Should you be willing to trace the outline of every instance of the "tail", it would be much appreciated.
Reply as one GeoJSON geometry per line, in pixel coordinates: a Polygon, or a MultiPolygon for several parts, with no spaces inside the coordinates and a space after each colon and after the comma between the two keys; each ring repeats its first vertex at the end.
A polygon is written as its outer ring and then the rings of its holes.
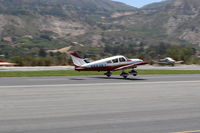
{"type": "Polygon", "coordinates": [[[81,66],[85,64],[86,64],[86,63],[85,59],[81,59],[81,57],[75,52],[71,52],[70,54],[74,65],[77,67],[81,66]]]}

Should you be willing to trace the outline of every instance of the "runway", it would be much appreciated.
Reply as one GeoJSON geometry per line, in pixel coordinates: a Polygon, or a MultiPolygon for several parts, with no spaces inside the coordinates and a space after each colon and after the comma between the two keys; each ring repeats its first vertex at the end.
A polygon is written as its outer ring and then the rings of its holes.
{"type": "Polygon", "coordinates": [[[125,80],[117,76],[108,79],[103,76],[59,77],[44,77],[22,78],[0,78],[0,133],[170,133],[186,131],[200,130],[200,75],[143,75],[136,78],[132,78],[125,80]]]}

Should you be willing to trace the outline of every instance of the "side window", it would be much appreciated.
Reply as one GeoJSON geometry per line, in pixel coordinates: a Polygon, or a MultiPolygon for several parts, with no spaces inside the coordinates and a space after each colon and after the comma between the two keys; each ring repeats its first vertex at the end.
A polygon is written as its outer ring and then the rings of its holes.
{"type": "Polygon", "coordinates": [[[114,63],[118,63],[118,57],[117,59],[113,59],[112,62],[114,63]]]}
{"type": "Polygon", "coordinates": [[[126,62],[125,58],[121,57],[123,58],[119,58],[119,61],[122,62],[126,62]]]}
{"type": "Polygon", "coordinates": [[[111,60],[106,62],[109,64],[113,63],[112,62],[111,60]]]}
{"type": "Polygon", "coordinates": [[[84,61],[87,63],[91,63],[89,61],[85,59],[84,61]]]}

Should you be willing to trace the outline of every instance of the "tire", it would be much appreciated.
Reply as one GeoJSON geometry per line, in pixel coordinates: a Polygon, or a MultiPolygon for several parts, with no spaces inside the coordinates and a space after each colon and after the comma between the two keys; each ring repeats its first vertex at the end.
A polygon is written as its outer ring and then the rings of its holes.
{"type": "Polygon", "coordinates": [[[110,75],[105,75],[109,78],[112,76],[110,75]]]}
{"type": "Polygon", "coordinates": [[[124,79],[127,79],[128,76],[123,76],[124,79]]]}

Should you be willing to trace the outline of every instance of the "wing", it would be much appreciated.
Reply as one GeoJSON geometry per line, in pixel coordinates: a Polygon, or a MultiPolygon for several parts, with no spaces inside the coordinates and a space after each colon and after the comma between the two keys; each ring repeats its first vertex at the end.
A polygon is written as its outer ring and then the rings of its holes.
{"type": "Polygon", "coordinates": [[[181,64],[185,61],[176,61],[175,64],[181,64]]]}
{"type": "Polygon", "coordinates": [[[114,69],[114,71],[126,69],[135,68],[136,66],[148,64],[147,62],[138,62],[140,63],[136,63],[127,65],[114,69]]]}
{"type": "Polygon", "coordinates": [[[153,65],[154,64],[166,65],[168,63],[165,62],[153,61],[153,65]]]}

